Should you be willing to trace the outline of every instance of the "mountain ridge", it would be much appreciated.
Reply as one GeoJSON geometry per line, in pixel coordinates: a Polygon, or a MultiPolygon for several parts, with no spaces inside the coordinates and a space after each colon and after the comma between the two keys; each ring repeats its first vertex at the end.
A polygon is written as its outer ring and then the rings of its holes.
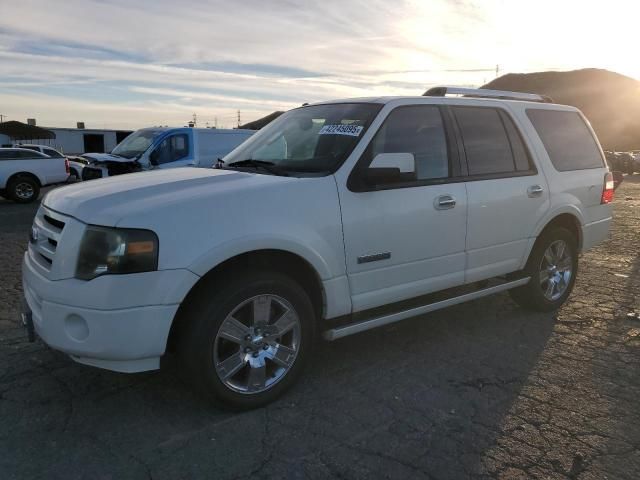
{"type": "Polygon", "coordinates": [[[601,69],[590,68],[570,71],[553,71],[529,73],[510,73],[497,78],[486,84],[482,88],[534,93],[550,96],[557,103],[571,105],[580,109],[590,121],[604,148],[610,150],[625,150],[640,149],[640,81],[621,74],[601,69]]]}

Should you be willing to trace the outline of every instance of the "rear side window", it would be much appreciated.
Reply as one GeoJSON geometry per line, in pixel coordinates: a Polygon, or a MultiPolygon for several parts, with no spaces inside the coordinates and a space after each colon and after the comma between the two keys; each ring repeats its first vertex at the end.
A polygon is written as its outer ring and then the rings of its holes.
{"type": "Polygon", "coordinates": [[[548,154],[556,170],[561,171],[576,170],[605,167],[597,142],[583,119],[577,112],[536,109],[528,109],[526,113],[533,125],[545,147],[548,154]]]}
{"type": "Polygon", "coordinates": [[[59,158],[63,156],[58,152],[56,150],[44,148],[43,151],[43,153],[53,158],[59,158]]]}
{"type": "Polygon", "coordinates": [[[16,151],[16,155],[14,155],[18,158],[45,158],[47,157],[40,152],[38,151],[31,151],[19,150],[21,151],[16,151]]]}
{"type": "Polygon", "coordinates": [[[510,118],[503,112],[497,109],[482,107],[452,107],[462,138],[468,166],[469,175],[473,176],[478,175],[506,174],[531,170],[529,155],[515,126],[510,118]]]}

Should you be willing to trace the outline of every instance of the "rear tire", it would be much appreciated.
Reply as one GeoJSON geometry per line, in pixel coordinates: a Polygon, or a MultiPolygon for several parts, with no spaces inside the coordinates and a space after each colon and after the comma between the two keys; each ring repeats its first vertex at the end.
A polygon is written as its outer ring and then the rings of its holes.
{"type": "Polygon", "coordinates": [[[200,290],[186,307],[183,329],[178,339],[178,356],[187,376],[196,389],[209,398],[235,410],[253,409],[272,402],[293,385],[301,373],[313,345],[315,331],[315,314],[310,298],[298,284],[287,276],[274,272],[248,272],[215,291],[210,291],[214,285],[209,285],[200,290]]]}
{"type": "Polygon", "coordinates": [[[524,308],[536,311],[547,312],[559,309],[569,296],[573,288],[578,270],[578,246],[576,237],[568,230],[562,227],[553,227],[542,234],[536,242],[525,267],[525,274],[531,278],[526,285],[510,290],[511,297],[524,308]]]}
{"type": "Polygon", "coordinates": [[[7,186],[7,194],[14,202],[21,203],[30,203],[38,199],[40,191],[40,186],[38,182],[32,178],[27,176],[19,176],[10,180],[7,186]]]}

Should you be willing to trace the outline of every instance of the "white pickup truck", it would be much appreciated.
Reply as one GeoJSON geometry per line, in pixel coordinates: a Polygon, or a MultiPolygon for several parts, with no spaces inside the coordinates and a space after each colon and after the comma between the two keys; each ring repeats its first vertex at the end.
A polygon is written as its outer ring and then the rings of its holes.
{"type": "Polygon", "coordinates": [[[0,195],[19,203],[28,203],[34,201],[38,198],[41,187],[54,184],[65,183],[69,176],[69,164],[65,157],[51,157],[40,152],[24,148],[0,148],[0,195]]]}
{"type": "Polygon", "coordinates": [[[514,300],[526,308],[547,311],[559,308],[570,294],[576,278],[579,253],[608,238],[614,183],[596,136],[583,115],[573,107],[553,104],[538,95],[440,87],[420,97],[389,97],[333,101],[294,109],[282,115],[224,158],[222,169],[185,168],[143,173],[78,184],[49,192],[35,218],[31,240],[23,261],[23,282],[26,307],[23,319],[48,344],[84,364],[125,372],[158,369],[164,353],[175,351],[187,375],[200,391],[237,408],[253,408],[273,400],[295,381],[311,353],[316,332],[331,340],[509,289],[514,300]],[[469,95],[450,99],[449,93],[469,95]]]}

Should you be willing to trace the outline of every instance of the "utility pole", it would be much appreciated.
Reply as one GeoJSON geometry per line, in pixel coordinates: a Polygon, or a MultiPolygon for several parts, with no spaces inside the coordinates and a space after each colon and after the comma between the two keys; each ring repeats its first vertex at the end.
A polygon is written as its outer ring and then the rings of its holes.
{"type": "Polygon", "coordinates": [[[241,114],[239,109],[237,112],[237,127],[239,128],[241,124],[241,114]]]}
{"type": "Polygon", "coordinates": [[[197,125],[197,117],[196,113],[193,113],[193,126],[196,127],[197,125]]]}
{"type": "Polygon", "coordinates": [[[499,76],[500,68],[499,64],[496,64],[496,78],[500,77],[499,76]]]}
{"type": "Polygon", "coordinates": [[[3,123],[4,121],[4,117],[7,115],[1,114],[0,115],[0,123],[3,123]]]}
{"type": "Polygon", "coordinates": [[[214,118],[214,128],[217,129],[218,127],[218,119],[216,115],[214,118]]]}

